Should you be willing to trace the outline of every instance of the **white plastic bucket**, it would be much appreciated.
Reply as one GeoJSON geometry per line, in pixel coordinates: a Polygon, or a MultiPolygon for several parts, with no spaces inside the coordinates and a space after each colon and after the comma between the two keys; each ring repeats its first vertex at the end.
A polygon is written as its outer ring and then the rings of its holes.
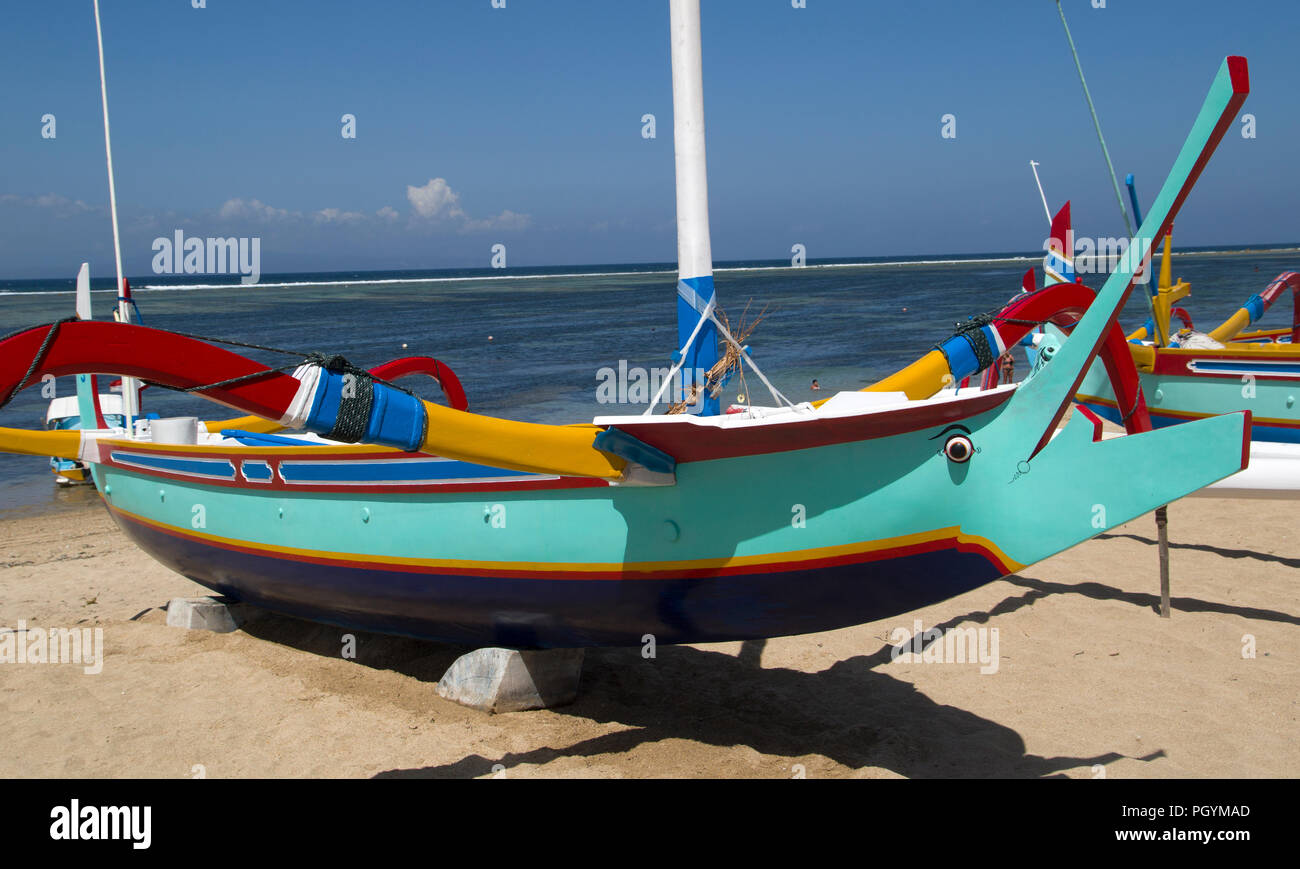
{"type": "Polygon", "coordinates": [[[153,442],[158,444],[193,445],[197,443],[198,418],[190,416],[153,420],[150,427],[153,442]]]}

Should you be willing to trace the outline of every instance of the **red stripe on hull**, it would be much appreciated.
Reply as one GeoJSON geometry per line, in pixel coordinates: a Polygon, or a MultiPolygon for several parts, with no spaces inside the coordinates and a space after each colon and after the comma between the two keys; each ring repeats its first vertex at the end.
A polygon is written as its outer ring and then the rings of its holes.
{"type": "Polygon", "coordinates": [[[870,563],[932,552],[953,551],[981,556],[1004,575],[1014,572],[1015,566],[1004,563],[1001,558],[981,544],[950,537],[889,548],[816,559],[777,561],[762,564],[709,568],[674,568],[642,571],[630,570],[565,572],[548,570],[475,569],[437,565],[419,565],[321,557],[264,549],[194,536],[172,528],[145,522],[110,505],[109,509],[118,521],[144,526],[158,533],[223,550],[302,563],[361,569],[376,569],[406,573],[514,579],[593,581],[656,581],[666,579],[696,579],[786,572],[870,563]]]}

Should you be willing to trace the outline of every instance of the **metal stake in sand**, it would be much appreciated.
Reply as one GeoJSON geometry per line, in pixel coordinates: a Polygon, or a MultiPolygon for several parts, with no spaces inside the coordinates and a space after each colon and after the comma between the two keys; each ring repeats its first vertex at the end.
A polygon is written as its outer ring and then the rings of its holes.
{"type": "Polygon", "coordinates": [[[1162,506],[1156,509],[1156,520],[1158,535],[1158,544],[1160,555],[1160,572],[1161,594],[1160,617],[1169,619],[1171,615],[1170,604],[1170,583],[1168,549],[1167,520],[1167,506],[1162,506]]]}
{"type": "MultiPolygon", "coordinates": [[[[1161,605],[1160,614],[1162,618],[1170,618],[1170,598],[1169,555],[1167,525],[1167,504],[1156,508],[1155,514],[1157,529],[1161,587],[1161,605]]],[[[1140,225],[1143,221],[1137,198],[1134,179],[1131,173],[1126,179],[1135,218],[1140,225]]],[[[1155,333],[1154,337],[1157,345],[1164,343],[1165,336],[1157,318],[1153,314],[1152,321],[1155,333]]],[[[1153,280],[1149,298],[1155,300],[1158,289],[1153,280]]],[[[1172,233],[1172,222],[1168,232],[1172,233]]],[[[1166,235],[1166,245],[1170,235],[1166,235]]]]}

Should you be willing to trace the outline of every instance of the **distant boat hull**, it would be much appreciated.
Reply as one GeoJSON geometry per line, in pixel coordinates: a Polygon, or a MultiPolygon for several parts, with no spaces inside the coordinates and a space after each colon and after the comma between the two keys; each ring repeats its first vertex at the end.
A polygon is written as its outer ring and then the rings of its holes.
{"type": "MultiPolygon", "coordinates": [[[[1222,349],[1147,348],[1154,357],[1153,370],[1139,370],[1139,377],[1153,425],[1161,427],[1246,409],[1252,413],[1252,439],[1257,442],[1300,444],[1300,347],[1287,343],[1230,345],[1222,349]]],[[[1118,424],[1122,418],[1102,365],[1094,364],[1080,385],[1076,399],[1102,417],[1118,424]]]]}
{"type": "Polygon", "coordinates": [[[86,485],[92,483],[92,478],[86,466],[79,462],[67,460],[51,459],[51,471],[55,477],[55,482],[61,486],[86,485]]]}

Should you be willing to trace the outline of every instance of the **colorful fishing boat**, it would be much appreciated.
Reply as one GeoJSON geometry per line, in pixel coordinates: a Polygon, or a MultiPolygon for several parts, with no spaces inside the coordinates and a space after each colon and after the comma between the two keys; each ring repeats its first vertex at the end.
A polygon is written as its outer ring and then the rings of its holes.
{"type": "MultiPolygon", "coordinates": [[[[78,430],[83,428],[79,399],[74,395],[53,398],[48,406],[46,416],[46,429],[57,431],[78,430]]],[[[86,465],[77,459],[50,457],[50,465],[57,484],[65,486],[92,483],[92,478],[86,465]]],[[[123,428],[125,418],[121,395],[111,393],[98,395],[101,412],[106,425],[113,428],[123,428]]]]}
{"type": "MultiPolygon", "coordinates": [[[[1189,282],[1172,278],[1171,236],[1164,236],[1158,281],[1151,281],[1152,317],[1126,337],[1153,425],[1158,428],[1243,409],[1252,412],[1252,467],[1206,489],[1205,495],[1278,498],[1300,498],[1300,407],[1296,403],[1300,378],[1300,284],[1300,272],[1288,271],[1279,275],[1223,323],[1209,332],[1196,331],[1190,314],[1181,304],[1192,294],[1189,282]],[[1250,329],[1288,291],[1293,299],[1291,324],[1281,328],[1250,329]]],[[[1074,400],[1102,419],[1122,425],[1129,406],[1115,396],[1103,367],[1094,363],[1080,385],[1074,400]]],[[[1044,266],[1047,281],[1074,279],[1074,239],[1068,201],[1053,219],[1050,247],[1044,266]]],[[[1040,352],[1056,352],[1071,326],[1048,324],[1028,348],[1031,367],[1040,352]]],[[[1140,215],[1131,174],[1128,179],[1134,212],[1140,215]]],[[[985,377],[985,384],[999,375],[996,361],[985,377]]]]}
{"type": "MultiPolygon", "coordinates": [[[[1149,319],[1127,338],[1154,426],[1162,427],[1236,410],[1252,412],[1252,457],[1249,468],[1198,493],[1209,496],[1300,498],[1300,409],[1296,405],[1296,387],[1300,374],[1300,273],[1289,271],[1279,276],[1209,334],[1196,331],[1189,313],[1177,304],[1188,297],[1192,289],[1186,281],[1172,281],[1171,228],[1151,246],[1132,244],[1122,255],[1141,260],[1142,282],[1148,289],[1149,319]],[[1293,299],[1293,321],[1288,328],[1247,331],[1290,289],[1293,299]],[[1148,259],[1163,241],[1159,281],[1153,280],[1148,259]],[[1173,329],[1175,317],[1183,326],[1173,329]]],[[[1044,265],[1044,284],[1075,281],[1075,242],[1068,201],[1054,217],[1049,214],[1051,228],[1044,265]]],[[[1135,406],[1109,388],[1106,371],[1094,364],[1080,385],[1076,400],[1096,416],[1122,425],[1135,406]]],[[[1057,8],[1123,220],[1132,236],[1132,225],[1064,11],[1057,0],[1057,8]]],[[[1023,340],[1032,366],[1041,353],[1054,354],[1071,326],[1052,323],[1023,340]]],[[[1133,173],[1125,178],[1133,219],[1144,222],[1133,173]]],[[[999,359],[984,377],[985,386],[998,380],[999,359]]],[[[1034,290],[1033,269],[1024,276],[1023,291],[1034,290]]],[[[1039,182],[1045,212],[1048,204],[1039,182]]]]}
{"type": "MultiPolygon", "coordinates": [[[[1148,400],[1154,426],[1165,426],[1234,410],[1251,410],[1253,418],[1253,441],[1300,444],[1300,408],[1296,401],[1300,388],[1300,343],[1294,339],[1300,331],[1300,272],[1290,271],[1277,276],[1262,292],[1253,296],[1225,322],[1207,333],[1195,331],[1185,311],[1182,328],[1172,328],[1174,304],[1188,297],[1192,287],[1184,280],[1172,281],[1169,251],[1166,243],[1155,302],[1155,316],[1128,337],[1148,400]],[[1294,319],[1286,328],[1249,330],[1278,299],[1289,292],[1298,299],[1294,319]]],[[[1108,420],[1117,421],[1123,416],[1100,371],[1093,370],[1080,386],[1078,400],[1108,420]]]]}
{"type": "MultiPolygon", "coordinates": [[[[45,375],[111,373],[196,393],[276,426],[316,433],[295,443],[249,441],[244,421],[111,432],[31,432],[0,428],[0,450],[79,457],[89,464],[108,510],[125,533],[160,562],[214,590],[274,611],[338,625],[459,643],[552,647],[734,640],[827,630],[908,612],[1007,575],[1243,468],[1249,444],[1249,412],[1191,421],[1184,433],[1152,431],[1126,342],[1112,320],[1133,288],[1133,270],[1120,268],[1097,293],[1068,283],[1025,295],[1001,320],[976,320],[905,369],[862,392],[842,392],[814,405],[788,402],[773,388],[774,406],[717,414],[711,378],[684,385],[680,403],[695,402],[697,413],[599,417],[589,424],[557,426],[498,419],[428,402],[340,359],[309,358],[289,375],[206,341],[134,324],[75,320],[28,329],[0,340],[0,398],[45,375]],[[1071,337],[1020,384],[954,392],[944,387],[980,372],[1036,322],[1073,322],[1071,337]],[[1102,359],[1117,394],[1134,405],[1123,437],[1103,441],[1098,421],[1076,414],[1060,432],[1057,427],[1094,357],[1102,359]],[[1051,499],[1052,508],[1024,513],[1028,492],[1051,499]]],[[[719,341],[757,375],[757,367],[715,314],[707,209],[698,0],[671,0],[671,21],[679,249],[677,369],[717,370],[719,341]]],[[[1246,60],[1225,59],[1137,241],[1149,244],[1166,231],[1249,92],[1246,60]]]]}

